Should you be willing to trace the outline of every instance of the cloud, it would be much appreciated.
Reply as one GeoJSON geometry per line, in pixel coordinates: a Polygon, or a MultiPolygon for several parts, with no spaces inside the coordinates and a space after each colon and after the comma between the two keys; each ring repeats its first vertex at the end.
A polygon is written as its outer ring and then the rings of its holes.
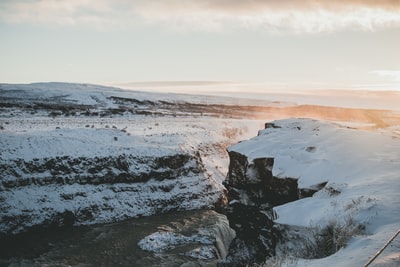
{"type": "Polygon", "coordinates": [[[70,0],[66,1],[48,0],[4,1],[0,2],[0,20],[7,23],[30,23],[43,25],[84,26],[111,29],[118,27],[127,28],[137,25],[147,24],[187,31],[216,31],[236,29],[248,29],[279,33],[313,33],[338,31],[350,29],[372,31],[384,28],[400,27],[400,2],[396,0],[338,0],[334,1],[316,0],[199,0],[138,0],[134,1],[124,0],[70,0]]]}
{"type": "Polygon", "coordinates": [[[24,1],[4,1],[0,2],[0,20],[10,24],[33,24],[42,25],[50,27],[65,26],[75,27],[86,26],[97,28],[112,27],[124,22],[131,11],[124,9],[124,1],[89,0],[67,0],[63,1],[51,0],[26,0],[24,1]]]}
{"type": "Polygon", "coordinates": [[[216,30],[230,28],[260,29],[268,32],[285,33],[312,33],[337,31],[351,29],[372,31],[388,27],[400,27],[400,1],[384,1],[339,0],[335,1],[315,0],[254,0],[250,1],[236,0],[208,0],[201,1],[191,0],[185,1],[171,0],[169,1],[149,1],[138,7],[138,11],[142,17],[150,22],[164,24],[174,27],[189,30],[193,29],[216,30]]]}

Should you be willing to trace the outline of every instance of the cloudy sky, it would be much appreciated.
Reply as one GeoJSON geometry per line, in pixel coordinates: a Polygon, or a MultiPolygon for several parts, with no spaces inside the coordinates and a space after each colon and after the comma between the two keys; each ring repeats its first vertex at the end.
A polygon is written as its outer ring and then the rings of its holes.
{"type": "Polygon", "coordinates": [[[400,90],[400,0],[303,0],[108,0],[0,0],[0,82],[21,83],[44,81],[81,82],[104,84],[155,81],[215,81],[263,84],[267,87],[350,89],[379,89],[400,90]]]}

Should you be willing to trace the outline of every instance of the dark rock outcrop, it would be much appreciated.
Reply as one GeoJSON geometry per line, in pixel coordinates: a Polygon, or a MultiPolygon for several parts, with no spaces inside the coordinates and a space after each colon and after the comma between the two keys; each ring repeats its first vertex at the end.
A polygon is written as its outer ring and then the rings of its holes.
{"type": "Polygon", "coordinates": [[[96,185],[100,184],[131,183],[146,182],[151,179],[161,181],[165,179],[173,179],[193,173],[197,174],[203,172],[202,167],[195,156],[191,156],[187,154],[181,154],[159,157],[139,157],[123,154],[118,156],[94,157],[95,158],[81,157],[75,158],[70,156],[66,156],[51,158],[37,158],[27,161],[23,159],[19,159],[0,163],[0,172],[2,176],[1,182],[1,186],[6,189],[24,186],[35,185],[43,186],[53,184],[78,184],[82,185],[89,184],[96,185]]]}
{"type": "MultiPolygon", "coordinates": [[[[229,250],[228,255],[225,261],[220,264],[223,266],[247,266],[248,264],[264,262],[266,258],[275,255],[275,248],[281,234],[277,227],[274,226],[274,220],[276,216],[273,211],[273,207],[297,200],[304,197],[309,197],[319,190],[324,187],[326,183],[319,184],[311,188],[299,189],[297,179],[288,177],[284,178],[275,177],[272,172],[274,164],[274,158],[270,157],[250,159],[245,155],[233,150],[228,150],[230,160],[229,171],[224,184],[228,191],[228,200],[227,215],[230,225],[236,232],[236,237],[231,244],[229,250]]],[[[266,128],[281,128],[273,124],[266,124],[266,128]]]]}

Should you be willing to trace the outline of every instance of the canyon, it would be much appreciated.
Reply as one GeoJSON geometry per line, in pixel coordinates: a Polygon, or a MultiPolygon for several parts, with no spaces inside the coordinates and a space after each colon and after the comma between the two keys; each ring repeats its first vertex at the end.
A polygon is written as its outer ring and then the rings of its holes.
{"type": "MultiPolygon", "coordinates": [[[[136,220],[150,216],[165,216],[160,223],[129,241],[144,245],[148,257],[159,258],[168,255],[181,264],[188,260],[201,261],[209,266],[243,266],[254,264],[295,261],[298,266],[313,266],[328,265],[340,255],[344,266],[362,265],[374,251],[376,243],[381,243],[396,227],[399,180],[398,176],[400,117],[395,111],[300,105],[289,103],[220,97],[147,93],[85,84],[42,83],[27,85],[0,85],[0,141],[2,149],[0,153],[0,230],[2,239],[11,243],[47,229],[89,229],[136,220]],[[199,223],[187,233],[183,223],[177,228],[169,226],[174,219],[167,214],[199,210],[199,223]],[[154,241],[166,242],[167,250],[158,250],[154,241]],[[335,233],[342,228],[349,229],[346,238],[335,233]],[[319,239],[322,235],[341,239],[336,242],[319,239]],[[286,119],[303,116],[309,119],[286,119]],[[220,213],[206,213],[212,209],[220,213]],[[208,216],[215,219],[203,221],[208,216]],[[360,257],[352,259],[354,253],[360,257]],[[172,254],[179,250],[180,255],[172,254]]],[[[22,255],[9,252],[1,260],[9,263],[22,255]]],[[[391,253],[389,260],[399,255],[391,253]]]]}

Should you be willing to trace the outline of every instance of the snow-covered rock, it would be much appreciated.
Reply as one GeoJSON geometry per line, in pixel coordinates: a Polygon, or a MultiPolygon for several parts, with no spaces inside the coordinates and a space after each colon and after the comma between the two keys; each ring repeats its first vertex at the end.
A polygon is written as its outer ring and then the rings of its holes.
{"type": "Polygon", "coordinates": [[[215,260],[225,258],[229,245],[236,233],[230,228],[226,217],[213,211],[208,211],[206,215],[199,221],[204,221],[205,225],[196,228],[192,227],[197,225],[196,221],[187,222],[179,228],[166,226],[151,234],[146,236],[138,242],[138,246],[143,250],[151,252],[162,257],[175,250],[179,250],[180,254],[193,258],[201,260],[215,260]]]}
{"type": "Polygon", "coordinates": [[[306,119],[288,119],[266,124],[266,128],[259,132],[258,136],[233,146],[228,149],[231,160],[228,175],[225,183],[229,191],[228,196],[229,203],[228,218],[237,235],[231,246],[228,258],[232,262],[245,264],[254,261],[263,262],[266,256],[276,255],[283,261],[293,262],[293,258],[315,257],[307,254],[308,244],[320,234],[332,229],[355,229],[348,235],[361,234],[351,239],[334,243],[340,251],[332,255],[322,255],[322,260],[296,260],[295,266],[362,266],[399,227],[400,213],[398,206],[400,200],[400,140],[388,131],[372,132],[352,129],[335,124],[306,119]],[[301,232],[308,232],[304,229],[315,229],[301,240],[301,232]]]}

